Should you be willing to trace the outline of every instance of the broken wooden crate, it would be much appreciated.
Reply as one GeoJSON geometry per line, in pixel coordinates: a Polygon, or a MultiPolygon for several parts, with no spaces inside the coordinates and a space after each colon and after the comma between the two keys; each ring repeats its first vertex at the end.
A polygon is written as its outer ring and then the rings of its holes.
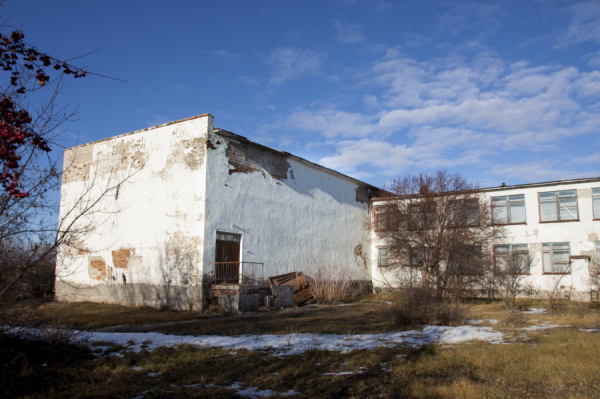
{"type": "Polygon", "coordinates": [[[305,304],[313,298],[313,291],[310,284],[302,272],[293,272],[284,274],[268,277],[269,284],[277,286],[282,285],[292,285],[294,288],[294,303],[297,305],[305,304]]]}

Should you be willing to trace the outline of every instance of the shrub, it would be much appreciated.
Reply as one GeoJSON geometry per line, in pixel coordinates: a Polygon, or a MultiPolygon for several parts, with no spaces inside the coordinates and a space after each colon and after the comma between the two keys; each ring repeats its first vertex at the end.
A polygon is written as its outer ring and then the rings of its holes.
{"type": "Polygon", "coordinates": [[[322,263],[315,260],[308,273],[308,279],[311,285],[315,302],[319,304],[336,304],[340,303],[345,299],[354,295],[356,290],[355,285],[353,281],[352,276],[348,270],[338,263],[334,262],[328,262],[322,263]]]}
{"type": "Polygon", "coordinates": [[[453,300],[439,298],[434,291],[427,288],[410,286],[401,288],[397,292],[396,300],[392,304],[387,307],[387,312],[391,322],[396,325],[401,326],[409,326],[413,327],[422,324],[434,324],[455,326],[464,324],[468,317],[469,311],[466,306],[457,301],[453,300]]]}

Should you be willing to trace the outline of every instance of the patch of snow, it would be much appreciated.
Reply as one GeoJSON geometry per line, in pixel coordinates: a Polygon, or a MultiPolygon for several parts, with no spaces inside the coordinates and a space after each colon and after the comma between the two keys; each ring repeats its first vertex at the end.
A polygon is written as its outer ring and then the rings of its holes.
{"type": "Polygon", "coordinates": [[[503,339],[503,333],[494,330],[490,327],[468,326],[451,327],[445,326],[427,326],[421,331],[415,330],[389,333],[344,335],[336,334],[317,334],[307,333],[283,335],[245,335],[233,337],[208,335],[202,336],[167,335],[155,332],[137,333],[127,333],[93,332],[88,334],[88,341],[105,341],[120,343],[131,341],[136,343],[128,348],[139,352],[144,341],[148,351],[161,346],[173,346],[181,344],[189,344],[201,347],[219,347],[233,350],[237,349],[258,350],[274,350],[276,355],[283,356],[302,353],[310,349],[337,351],[344,353],[362,349],[370,350],[380,346],[386,346],[405,345],[415,347],[436,342],[444,344],[453,344],[476,340],[481,340],[493,343],[501,343],[503,339]]]}
{"type": "Polygon", "coordinates": [[[561,327],[565,327],[567,326],[562,326],[555,324],[544,324],[542,325],[535,325],[527,327],[524,327],[523,330],[532,331],[544,330],[547,329],[561,327]]]}
{"type": "Polygon", "coordinates": [[[143,369],[143,368],[138,366],[134,366],[130,368],[132,369],[130,370],[139,371],[143,369]]]}
{"type": "Polygon", "coordinates": [[[289,390],[284,392],[277,392],[270,389],[261,390],[255,387],[249,387],[243,388],[241,387],[242,383],[237,381],[229,386],[220,386],[212,384],[204,385],[207,387],[216,387],[226,389],[231,389],[235,390],[237,395],[253,398],[275,396],[275,395],[288,396],[297,394],[299,393],[293,390],[289,390]]]}
{"type": "Polygon", "coordinates": [[[544,308],[532,308],[528,311],[522,312],[524,313],[537,314],[546,313],[546,309],[544,308]]]}
{"type": "Polygon", "coordinates": [[[588,329],[579,329],[580,331],[589,332],[600,332],[600,329],[596,328],[590,328],[588,329]]]}
{"type": "Polygon", "coordinates": [[[479,324],[483,322],[483,320],[479,319],[470,319],[465,321],[467,322],[465,323],[470,324],[479,324]]]}
{"type": "Polygon", "coordinates": [[[365,372],[361,370],[357,371],[347,371],[335,373],[322,373],[320,374],[330,376],[335,375],[355,375],[362,374],[365,372]]]}
{"type": "Polygon", "coordinates": [[[488,319],[488,323],[493,324],[497,324],[499,322],[498,319],[488,319]]]}
{"type": "Polygon", "coordinates": [[[160,372],[155,373],[149,372],[146,374],[150,377],[157,377],[163,373],[160,372]]]}

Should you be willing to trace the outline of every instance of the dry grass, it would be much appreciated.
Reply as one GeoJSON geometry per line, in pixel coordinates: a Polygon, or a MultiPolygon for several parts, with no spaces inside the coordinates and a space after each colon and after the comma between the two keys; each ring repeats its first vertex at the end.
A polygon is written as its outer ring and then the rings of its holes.
{"type": "Polygon", "coordinates": [[[41,306],[38,310],[39,318],[56,320],[60,324],[73,326],[79,329],[90,329],[118,325],[130,325],[144,323],[168,322],[177,321],[198,319],[208,317],[197,312],[190,312],[166,310],[160,310],[148,307],[129,307],[118,305],[105,304],[85,302],[73,303],[65,303],[51,302],[41,306]]]}
{"type": "Polygon", "coordinates": [[[596,397],[600,395],[600,382],[596,379],[600,369],[597,359],[600,354],[600,334],[592,334],[572,329],[556,329],[543,334],[533,334],[527,339],[508,345],[496,345],[480,342],[445,347],[436,345],[413,349],[404,347],[381,348],[371,351],[357,351],[347,354],[323,351],[310,351],[303,354],[282,358],[267,356],[262,352],[239,350],[208,349],[185,346],[177,348],[160,348],[150,353],[126,353],[124,357],[103,357],[96,361],[89,361],[72,368],[68,367],[44,382],[45,387],[24,392],[34,398],[49,397],[100,397],[135,397],[146,391],[145,398],[174,397],[235,397],[235,391],[219,387],[229,386],[236,380],[245,386],[284,392],[290,389],[297,391],[300,398],[359,397],[460,398],[511,397],[563,398],[568,397],[596,397]],[[348,375],[323,375],[341,372],[361,372],[348,375]],[[160,373],[153,376],[147,373],[160,373]]]}
{"type": "MultiPolygon", "coordinates": [[[[189,345],[176,348],[160,348],[152,352],[125,353],[124,357],[102,357],[96,361],[85,360],[45,378],[38,378],[36,384],[23,385],[21,394],[35,398],[50,397],[134,397],[142,394],[146,398],[173,397],[236,397],[234,390],[221,388],[239,380],[244,386],[283,392],[289,389],[299,392],[298,398],[358,397],[461,398],[503,397],[572,398],[600,397],[600,385],[596,376],[600,373],[600,333],[580,331],[580,327],[599,327],[600,314],[594,305],[582,318],[576,306],[566,306],[562,315],[519,313],[519,318],[506,312],[506,306],[501,302],[474,301],[470,306],[472,318],[501,320],[492,327],[506,333],[510,343],[503,345],[475,342],[458,345],[432,345],[419,348],[398,347],[345,353],[312,350],[300,355],[283,358],[267,356],[268,352],[197,348],[189,345]],[[521,328],[534,322],[572,326],[527,333],[521,328]],[[349,371],[362,373],[346,375],[323,375],[349,371]]],[[[384,320],[374,304],[384,302],[386,297],[371,296],[357,299],[352,306],[318,306],[248,317],[209,318],[170,326],[170,333],[215,333],[228,334],[237,329],[242,334],[256,324],[254,333],[327,332],[382,332],[390,329],[389,321],[384,320]]],[[[548,307],[546,302],[527,301],[528,307],[548,307]]]]}

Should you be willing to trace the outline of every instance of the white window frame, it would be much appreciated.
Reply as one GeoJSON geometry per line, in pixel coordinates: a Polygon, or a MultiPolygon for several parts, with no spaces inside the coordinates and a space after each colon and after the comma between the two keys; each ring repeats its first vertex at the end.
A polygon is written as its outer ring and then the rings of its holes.
{"type": "Polygon", "coordinates": [[[596,219],[600,220],[600,188],[592,188],[592,194],[593,214],[593,218],[596,219]]]}
{"type": "Polygon", "coordinates": [[[517,195],[491,197],[492,211],[492,219],[494,224],[515,224],[526,223],[527,220],[525,204],[525,194],[515,194],[517,195]],[[516,222],[511,220],[511,205],[515,205],[522,203],[524,209],[525,217],[523,221],[518,221],[516,222]],[[506,221],[500,221],[496,220],[494,209],[500,207],[504,207],[506,214],[506,221]]]}
{"type": "Polygon", "coordinates": [[[377,259],[378,267],[385,267],[389,266],[389,248],[385,247],[378,247],[377,250],[377,259]]]}
{"type": "Polygon", "coordinates": [[[568,274],[571,272],[570,267],[570,242],[561,242],[559,243],[542,243],[542,252],[543,274],[568,274]],[[556,262],[555,255],[560,251],[565,251],[565,246],[568,251],[569,258],[567,262],[556,262]],[[566,264],[566,265],[563,271],[557,270],[557,264],[566,264]]]}
{"type": "Polygon", "coordinates": [[[566,190],[546,192],[538,193],[538,198],[539,212],[540,222],[549,222],[572,221],[579,221],[578,206],[578,201],[577,190],[573,189],[574,190],[566,190]],[[546,220],[543,219],[542,202],[542,197],[551,198],[548,194],[554,194],[554,199],[551,201],[548,200],[543,202],[554,203],[556,207],[556,219],[546,220]],[[572,198],[572,196],[567,196],[566,192],[567,194],[568,193],[574,192],[575,204],[575,214],[573,218],[561,218],[561,209],[563,208],[567,209],[566,205],[561,205],[561,194],[563,197],[563,202],[566,202],[566,198],[572,198]]]}
{"type": "MultiPolygon", "coordinates": [[[[528,254],[529,251],[528,244],[501,244],[499,245],[494,245],[493,252],[494,265],[496,272],[502,273],[503,272],[498,265],[500,257],[505,256],[509,257],[515,254],[524,254],[522,255],[528,254]],[[499,248],[506,248],[509,250],[506,252],[501,254],[497,252],[499,248]]],[[[531,270],[520,274],[529,275],[531,270]]],[[[506,272],[506,270],[503,271],[506,272]]]]}

